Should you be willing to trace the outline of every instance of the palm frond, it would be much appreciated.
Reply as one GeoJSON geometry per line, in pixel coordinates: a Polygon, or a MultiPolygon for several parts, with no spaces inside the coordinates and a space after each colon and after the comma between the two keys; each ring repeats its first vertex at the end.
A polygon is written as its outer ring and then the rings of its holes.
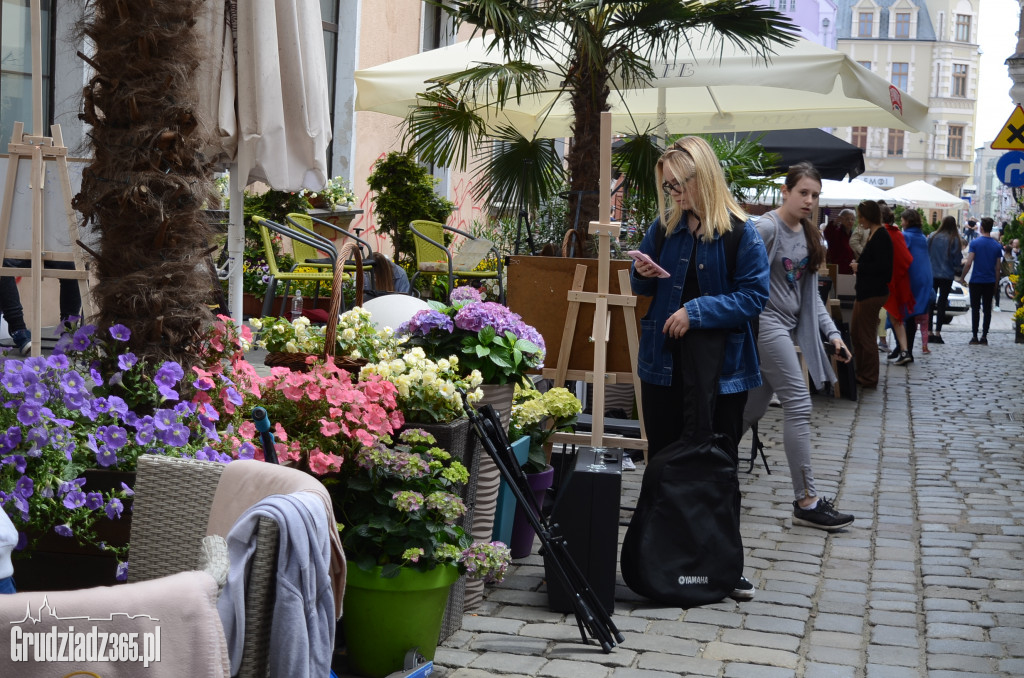
{"type": "Polygon", "coordinates": [[[554,197],[563,185],[565,178],[563,164],[552,139],[528,139],[512,127],[505,126],[495,130],[494,135],[481,146],[474,168],[481,178],[474,188],[474,197],[485,200],[500,216],[515,215],[517,207],[521,207],[533,214],[542,203],[554,197]]]}
{"type": "Polygon", "coordinates": [[[655,186],[654,176],[657,162],[664,150],[660,145],[657,137],[649,130],[642,133],[635,133],[623,139],[613,151],[612,163],[626,176],[626,191],[638,201],[645,204],[657,201],[659,187],[655,186]]]}
{"type": "Polygon", "coordinates": [[[438,85],[443,89],[457,87],[460,93],[459,98],[470,98],[479,103],[488,106],[493,105],[499,109],[511,100],[519,101],[523,95],[544,92],[549,75],[542,67],[523,61],[511,61],[504,63],[480,62],[468,69],[438,77],[429,81],[438,85]]]}
{"type": "Polygon", "coordinates": [[[405,122],[409,144],[408,150],[422,160],[442,166],[453,166],[465,171],[472,145],[484,136],[486,127],[482,118],[473,111],[457,93],[443,87],[439,87],[421,95],[419,103],[410,113],[405,122]]]}

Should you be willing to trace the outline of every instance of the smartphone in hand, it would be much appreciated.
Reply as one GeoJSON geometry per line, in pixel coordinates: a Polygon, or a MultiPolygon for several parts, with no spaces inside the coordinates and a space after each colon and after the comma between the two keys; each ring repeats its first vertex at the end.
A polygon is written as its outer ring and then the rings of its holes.
{"type": "Polygon", "coordinates": [[[631,250],[626,253],[635,261],[647,263],[652,265],[656,268],[657,277],[662,278],[666,278],[671,277],[671,274],[655,262],[648,255],[641,251],[637,250],[631,250]]]}

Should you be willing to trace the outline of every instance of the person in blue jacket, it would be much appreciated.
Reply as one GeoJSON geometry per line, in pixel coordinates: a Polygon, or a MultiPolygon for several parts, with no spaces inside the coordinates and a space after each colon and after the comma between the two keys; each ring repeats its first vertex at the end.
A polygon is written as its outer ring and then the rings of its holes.
{"type": "MultiPolygon", "coordinates": [[[[680,440],[688,423],[683,406],[685,390],[680,339],[690,330],[730,330],[722,335],[726,344],[711,429],[724,437],[723,446],[737,463],[747,391],[761,384],[760,370],[750,321],[759,315],[768,300],[769,270],[765,247],[753,224],[730,193],[717,157],[706,141],[692,136],[679,139],[657,162],[655,176],[662,190],[658,196],[660,215],[647,230],[639,249],[670,274],[660,279],[654,263],[636,261],[631,270],[631,287],[635,294],[654,298],[641,323],[638,370],[649,459],[671,444],[680,440]]],[[[746,601],[754,597],[754,585],[742,577],[731,597],[746,601]]]]}
{"type": "Polygon", "coordinates": [[[656,180],[664,191],[658,195],[660,215],[648,229],[639,248],[672,275],[659,279],[653,265],[636,261],[631,270],[631,286],[635,294],[654,297],[646,316],[642,319],[638,366],[649,457],[679,439],[683,426],[678,408],[683,396],[675,373],[677,341],[690,329],[730,329],[715,410],[713,429],[728,439],[734,455],[742,430],[742,416],[748,390],[761,384],[756,344],[748,322],[759,314],[767,302],[769,269],[765,247],[753,224],[732,197],[715,154],[706,141],[698,137],[684,137],[662,155],[656,166],[656,180]],[[727,261],[726,234],[737,228],[740,232],[734,262],[727,261]]]}
{"type": "Polygon", "coordinates": [[[913,353],[916,331],[920,326],[922,338],[922,353],[930,353],[928,346],[928,327],[930,312],[934,302],[933,285],[933,275],[927,240],[922,229],[920,213],[913,209],[906,209],[901,213],[902,229],[907,247],[913,258],[908,271],[911,292],[915,300],[914,307],[903,320],[906,333],[909,362],[913,363],[913,353]]]}

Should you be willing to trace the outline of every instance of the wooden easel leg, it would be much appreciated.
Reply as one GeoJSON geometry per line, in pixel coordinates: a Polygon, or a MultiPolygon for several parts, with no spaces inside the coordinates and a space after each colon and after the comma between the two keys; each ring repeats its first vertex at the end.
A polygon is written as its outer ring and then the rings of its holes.
{"type": "MultiPolygon", "coordinates": [[[[639,339],[636,327],[636,308],[623,306],[623,311],[627,340],[627,344],[632,366],[632,378],[637,408],[638,418],[640,425],[641,437],[646,443],[647,439],[646,434],[641,393],[641,383],[638,373],[638,351],[639,339]]],[[[620,291],[629,289],[629,272],[625,270],[619,270],[619,283],[620,291]]],[[[648,460],[648,446],[643,447],[645,464],[648,460]]]]}

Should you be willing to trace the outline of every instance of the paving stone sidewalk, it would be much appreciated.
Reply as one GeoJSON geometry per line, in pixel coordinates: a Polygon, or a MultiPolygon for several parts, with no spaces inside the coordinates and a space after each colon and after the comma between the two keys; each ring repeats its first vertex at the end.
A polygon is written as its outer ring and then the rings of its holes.
{"type": "MultiPolygon", "coordinates": [[[[758,587],[755,601],[739,603],[731,601],[689,610],[661,607],[637,597],[618,580],[614,620],[627,640],[610,654],[582,643],[572,616],[548,611],[541,559],[535,555],[516,562],[506,582],[488,588],[483,606],[464,617],[463,628],[438,648],[435,674],[449,678],[481,678],[492,675],[567,678],[667,678],[671,676],[720,676],[728,678],[872,678],[1024,676],[1024,368],[1024,345],[1014,345],[1009,313],[995,314],[988,347],[968,346],[968,317],[958,318],[944,333],[945,342],[907,368],[883,364],[879,390],[862,392],[857,402],[815,395],[812,423],[813,463],[819,491],[858,519],[849,529],[832,535],[811,528],[790,526],[792,492],[781,442],[781,409],[771,407],[760,428],[773,474],[757,466],[752,474],[741,473],[746,574],[758,587]]],[[[623,473],[622,506],[635,506],[644,468],[639,463],[637,471],[623,473]]]]}

